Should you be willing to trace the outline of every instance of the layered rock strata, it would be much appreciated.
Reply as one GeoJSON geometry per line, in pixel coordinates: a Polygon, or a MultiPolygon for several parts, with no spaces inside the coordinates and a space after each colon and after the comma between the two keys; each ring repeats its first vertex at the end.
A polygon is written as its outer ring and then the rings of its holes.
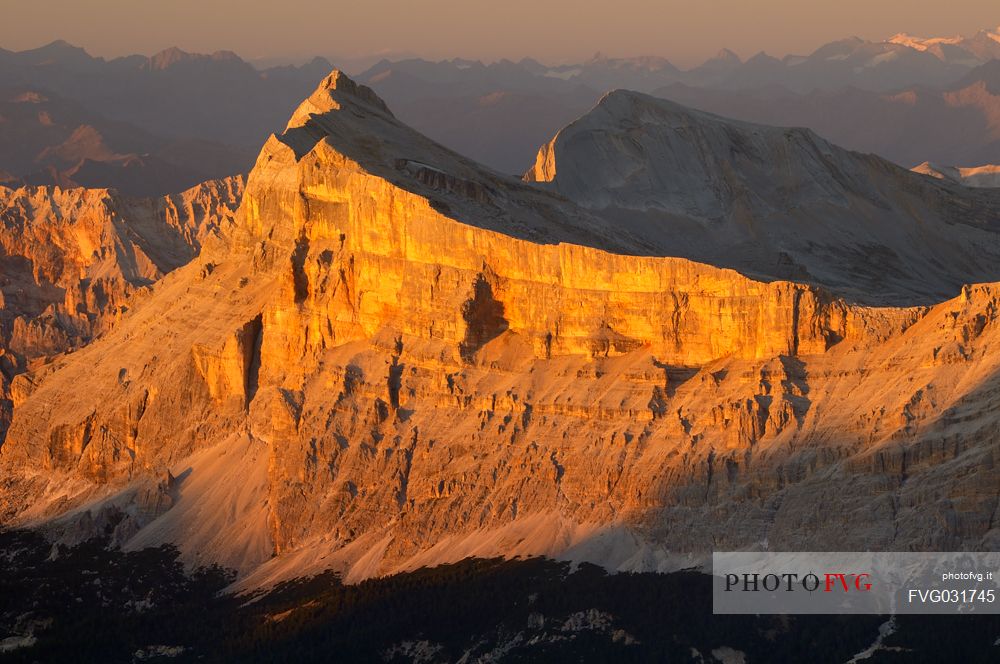
{"type": "Polygon", "coordinates": [[[999,334],[997,285],[972,286],[934,306],[873,308],[852,303],[811,284],[754,280],[731,270],[649,253],[642,240],[561,196],[480,168],[404,127],[372,92],[335,72],[295,113],[285,132],[268,140],[251,175],[233,226],[189,264],[168,274],[100,339],[31,373],[1,452],[3,523],[42,523],[62,534],[85,512],[100,517],[126,548],[175,541],[191,560],[236,566],[251,585],[333,567],[350,580],[474,555],[563,555],[623,569],[668,569],[680,554],[765,545],[778,549],[974,549],[1000,546],[998,523],[997,357],[988,350],[999,334]]]}
{"type": "Polygon", "coordinates": [[[205,240],[231,225],[243,189],[241,176],[224,180],[207,182],[180,194],[152,199],[129,199],[107,190],[46,187],[0,188],[0,413],[0,442],[6,429],[12,403],[33,382],[27,372],[54,355],[75,349],[110,328],[129,310],[130,302],[164,274],[190,261],[205,240]]]}

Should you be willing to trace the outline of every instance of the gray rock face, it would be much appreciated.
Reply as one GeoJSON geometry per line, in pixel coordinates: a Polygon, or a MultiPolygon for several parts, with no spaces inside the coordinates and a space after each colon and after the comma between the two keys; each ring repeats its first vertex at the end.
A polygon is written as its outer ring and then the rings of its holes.
{"type": "Polygon", "coordinates": [[[539,151],[535,165],[524,177],[583,205],[624,231],[640,238],[651,251],[729,267],[764,278],[790,279],[822,285],[850,299],[866,303],[925,304],[952,295],[965,283],[1000,280],[1000,193],[989,191],[969,192],[950,183],[921,177],[872,155],[863,155],[838,148],[808,130],[771,127],[729,120],[637,93],[616,90],[604,97],[594,110],[568,126],[539,151]]]}

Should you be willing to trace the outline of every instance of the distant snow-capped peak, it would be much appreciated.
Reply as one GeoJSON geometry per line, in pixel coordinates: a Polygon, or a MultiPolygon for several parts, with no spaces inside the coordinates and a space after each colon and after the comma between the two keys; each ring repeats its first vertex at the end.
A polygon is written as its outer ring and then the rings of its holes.
{"type": "Polygon", "coordinates": [[[899,33],[888,39],[886,43],[904,46],[917,51],[930,53],[947,62],[980,63],[993,59],[1000,58],[1000,25],[999,27],[982,30],[970,37],[959,35],[943,37],[920,37],[904,32],[899,33]]]}

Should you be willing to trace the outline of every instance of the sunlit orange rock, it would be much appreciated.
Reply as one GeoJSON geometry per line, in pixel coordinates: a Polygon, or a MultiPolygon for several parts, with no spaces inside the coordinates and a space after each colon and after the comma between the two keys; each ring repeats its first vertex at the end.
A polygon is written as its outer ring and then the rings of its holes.
{"type": "Polygon", "coordinates": [[[617,569],[669,569],[688,554],[765,544],[776,549],[987,548],[1000,544],[994,519],[997,480],[996,383],[1000,358],[988,351],[999,335],[1000,286],[977,285],[934,307],[872,308],[850,303],[814,286],[784,281],[760,282],[731,271],[678,258],[648,256],[604,221],[558,195],[488,171],[406,129],[370,91],[335,73],[295,112],[287,130],[264,145],[231,228],[205,244],[197,260],[164,276],[100,338],[30,374],[1,452],[3,523],[48,523],[57,530],[73,522],[72,510],[121,508],[125,520],[115,526],[126,548],[175,541],[191,559],[231,565],[252,585],[332,566],[349,580],[474,555],[545,554],[592,560],[617,569]]]}

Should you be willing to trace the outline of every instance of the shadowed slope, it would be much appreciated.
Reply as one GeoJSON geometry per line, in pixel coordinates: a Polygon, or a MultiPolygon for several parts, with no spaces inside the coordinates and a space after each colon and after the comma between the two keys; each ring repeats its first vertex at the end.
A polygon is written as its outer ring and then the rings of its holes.
{"type": "Polygon", "coordinates": [[[637,93],[617,91],[605,96],[595,109],[567,127],[539,151],[535,166],[524,177],[567,197],[661,252],[737,269],[750,275],[808,281],[864,303],[928,304],[953,295],[964,283],[1000,280],[1000,196],[995,192],[971,191],[918,176],[877,157],[845,151],[805,129],[787,129],[733,121],[637,93]]]}

